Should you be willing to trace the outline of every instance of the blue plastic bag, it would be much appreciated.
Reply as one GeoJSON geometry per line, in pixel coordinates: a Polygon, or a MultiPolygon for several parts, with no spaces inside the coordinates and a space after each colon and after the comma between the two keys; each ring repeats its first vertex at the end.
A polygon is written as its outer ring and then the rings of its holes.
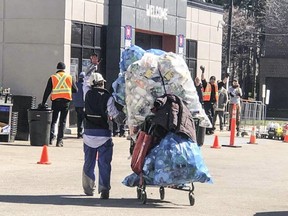
{"type": "Polygon", "coordinates": [[[151,53],[155,55],[160,56],[166,53],[165,51],[158,49],[148,49],[150,50],[146,50],[146,52],[151,53]]]}
{"type": "Polygon", "coordinates": [[[113,92],[112,94],[116,102],[117,102],[123,106],[125,106],[126,105],[125,100],[125,75],[123,74],[119,74],[119,76],[112,84],[113,92]]]}
{"type": "MultiPolygon", "coordinates": [[[[159,185],[161,186],[178,185],[186,184],[191,182],[212,183],[212,179],[202,157],[201,150],[197,144],[198,143],[193,143],[191,139],[187,139],[170,132],[162,139],[159,145],[152,149],[150,153],[146,156],[143,171],[145,182],[148,185],[159,185]]],[[[139,182],[139,178],[136,174],[132,174],[127,176],[122,183],[127,186],[136,186],[139,182]]]]}
{"type": "Polygon", "coordinates": [[[132,45],[132,46],[126,49],[122,52],[120,64],[120,69],[123,71],[127,71],[127,70],[130,65],[136,61],[140,60],[145,53],[145,49],[144,51],[141,47],[134,45],[132,45]]]}

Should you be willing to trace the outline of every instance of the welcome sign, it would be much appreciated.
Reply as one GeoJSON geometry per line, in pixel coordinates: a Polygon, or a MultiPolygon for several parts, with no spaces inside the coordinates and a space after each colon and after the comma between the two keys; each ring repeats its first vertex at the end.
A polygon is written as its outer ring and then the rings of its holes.
{"type": "Polygon", "coordinates": [[[160,19],[167,20],[168,10],[167,8],[163,8],[159,6],[157,6],[146,4],[146,15],[149,17],[160,19]]]}

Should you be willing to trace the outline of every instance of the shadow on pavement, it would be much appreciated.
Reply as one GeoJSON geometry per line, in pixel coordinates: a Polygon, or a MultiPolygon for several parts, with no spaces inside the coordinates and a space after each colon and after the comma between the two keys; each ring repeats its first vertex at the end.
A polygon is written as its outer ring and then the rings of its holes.
{"type": "Polygon", "coordinates": [[[42,146],[31,146],[29,142],[29,144],[24,144],[10,143],[4,143],[6,144],[2,143],[1,142],[0,146],[4,146],[17,147],[44,147],[42,146]]]}
{"type": "MultiPolygon", "coordinates": [[[[100,199],[95,197],[95,198],[85,196],[73,195],[16,195],[0,195],[0,202],[7,203],[17,203],[38,204],[59,205],[90,206],[101,207],[134,208],[172,208],[171,205],[168,207],[163,206],[162,204],[167,203],[172,204],[174,209],[175,209],[175,205],[170,202],[161,200],[151,199],[147,198],[147,202],[145,205],[141,203],[141,200],[134,199],[128,198],[129,199],[123,198],[111,198],[107,200],[100,199]]],[[[182,207],[176,207],[177,209],[182,207]]]]}
{"type": "Polygon", "coordinates": [[[277,212],[265,212],[257,213],[253,216],[287,216],[288,215],[288,211],[279,211],[277,212]]]}

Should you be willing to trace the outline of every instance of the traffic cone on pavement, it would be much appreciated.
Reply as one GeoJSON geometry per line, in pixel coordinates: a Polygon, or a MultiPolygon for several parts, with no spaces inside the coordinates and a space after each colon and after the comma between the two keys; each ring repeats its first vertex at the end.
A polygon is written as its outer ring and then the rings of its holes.
{"type": "Polygon", "coordinates": [[[249,140],[248,144],[257,144],[256,141],[256,135],[255,128],[253,125],[252,130],[250,138],[250,142],[249,140]]]}
{"type": "Polygon", "coordinates": [[[218,137],[219,136],[215,135],[213,146],[210,147],[213,148],[217,148],[218,149],[222,147],[220,146],[218,141],[218,137]]]}
{"type": "Polygon", "coordinates": [[[48,155],[48,150],[47,145],[43,145],[43,147],[41,157],[39,162],[36,163],[39,164],[47,164],[47,165],[52,163],[49,162],[48,155]]]}
{"type": "Polygon", "coordinates": [[[286,130],[283,142],[288,142],[288,130],[286,130]]]}

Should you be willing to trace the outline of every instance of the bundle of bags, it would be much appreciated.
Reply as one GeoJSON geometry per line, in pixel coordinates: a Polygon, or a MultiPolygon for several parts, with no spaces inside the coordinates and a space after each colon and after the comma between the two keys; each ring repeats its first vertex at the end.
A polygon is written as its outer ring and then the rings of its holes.
{"type": "Polygon", "coordinates": [[[169,94],[175,94],[187,103],[188,108],[195,117],[200,119],[200,126],[205,127],[211,127],[211,124],[200,102],[195,86],[188,68],[184,59],[180,56],[172,52],[167,53],[161,50],[154,49],[145,51],[141,48],[135,45],[123,51],[120,66],[121,71],[119,74],[118,78],[112,85],[114,91],[113,95],[116,101],[125,107],[128,118],[127,122],[128,126],[132,126],[139,125],[144,122],[145,117],[151,114],[150,110],[153,106],[153,103],[156,98],[166,93],[169,94]]]}
{"type": "MultiPolygon", "coordinates": [[[[195,86],[188,68],[184,59],[180,56],[172,52],[167,53],[161,50],[155,50],[155,49],[144,51],[141,47],[133,46],[123,51],[120,66],[121,70],[117,79],[112,85],[114,91],[113,96],[118,103],[124,106],[124,110],[127,115],[127,124],[129,127],[142,125],[146,117],[153,114],[151,110],[156,99],[165,94],[172,94],[177,96],[183,100],[194,118],[199,118],[201,127],[211,127],[211,124],[200,102],[195,86]]],[[[199,146],[188,137],[184,137],[172,132],[168,132],[161,140],[149,153],[145,158],[143,169],[143,174],[146,184],[151,185],[161,185],[163,186],[185,184],[189,182],[212,182],[211,177],[204,163],[199,146]]],[[[127,186],[135,186],[139,185],[139,175],[133,173],[125,178],[122,183],[127,186]]]]}

